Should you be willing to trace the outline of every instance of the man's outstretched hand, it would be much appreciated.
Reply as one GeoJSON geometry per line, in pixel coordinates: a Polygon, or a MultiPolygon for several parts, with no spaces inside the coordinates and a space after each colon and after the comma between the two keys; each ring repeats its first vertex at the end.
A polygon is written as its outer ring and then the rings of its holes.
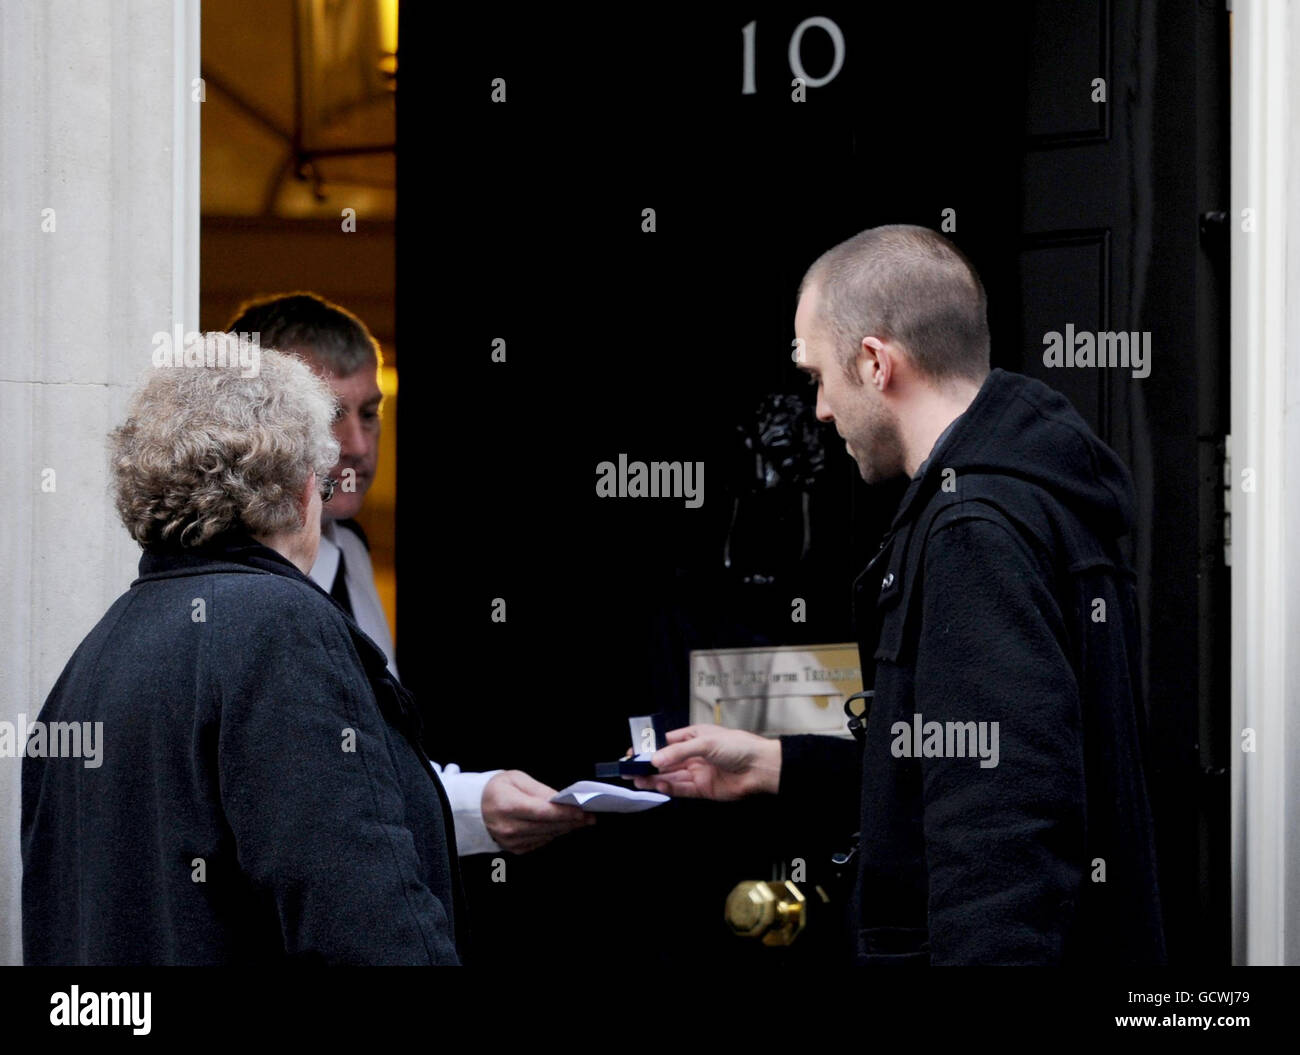
{"type": "Polygon", "coordinates": [[[595,823],[595,816],[571,805],[560,805],[548,801],[557,792],[520,770],[506,770],[493,777],[484,787],[481,804],[485,825],[489,834],[504,849],[517,855],[539,848],[558,836],[578,828],[595,823]]]}
{"type": "Polygon", "coordinates": [[[651,761],[660,773],[633,779],[636,787],[676,796],[728,801],[759,793],[777,793],[782,762],[780,740],[765,738],[752,733],[710,725],[693,725],[666,733],[667,745],[655,753],[651,761]]]}

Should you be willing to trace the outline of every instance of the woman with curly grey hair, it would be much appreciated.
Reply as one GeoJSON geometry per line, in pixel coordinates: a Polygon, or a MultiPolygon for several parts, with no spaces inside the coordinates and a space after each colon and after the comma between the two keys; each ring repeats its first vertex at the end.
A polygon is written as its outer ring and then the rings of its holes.
{"type": "Polygon", "coordinates": [[[310,473],[322,480],[339,455],[330,426],[334,412],[333,395],[301,359],[272,352],[262,354],[258,375],[246,378],[233,367],[173,367],[156,371],[134,400],[127,422],[113,432],[112,467],[118,512],[132,537],[144,547],[174,545],[193,549],[238,526],[258,539],[311,535],[309,519],[319,522],[319,507],[307,518],[300,506],[310,473]]]}
{"type": "Polygon", "coordinates": [[[141,549],[140,575],[76,650],[37,718],[22,766],[23,954],[28,964],[235,964],[291,958],[331,963],[457,963],[463,916],[451,817],[445,795],[421,745],[418,713],[405,689],[388,672],[384,654],[308,576],[319,544],[321,507],[337,486],[324,475],[337,459],[331,390],[298,358],[263,349],[255,376],[244,377],[238,365],[157,367],[134,398],[127,421],[111,434],[111,465],[118,512],[141,549]],[[67,757],[73,729],[101,730],[97,760],[67,757]]]}

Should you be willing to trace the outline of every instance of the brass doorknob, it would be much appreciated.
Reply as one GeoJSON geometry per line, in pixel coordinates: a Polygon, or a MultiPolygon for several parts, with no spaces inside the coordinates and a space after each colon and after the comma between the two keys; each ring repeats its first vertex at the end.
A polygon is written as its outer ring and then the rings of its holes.
{"type": "Polygon", "coordinates": [[[790,945],[807,925],[807,898],[792,881],[742,881],[727,896],[724,914],[726,921],[736,935],[751,938],[758,938],[768,946],[790,945]]]}

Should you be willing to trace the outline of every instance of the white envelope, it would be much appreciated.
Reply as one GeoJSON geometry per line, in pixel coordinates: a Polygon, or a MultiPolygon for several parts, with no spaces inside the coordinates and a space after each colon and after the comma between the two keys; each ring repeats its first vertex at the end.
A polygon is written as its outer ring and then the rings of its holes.
{"type": "Polygon", "coordinates": [[[550,801],[558,804],[575,805],[589,812],[634,813],[654,808],[668,801],[670,796],[655,792],[637,790],[601,782],[584,780],[572,784],[557,793],[550,801]]]}

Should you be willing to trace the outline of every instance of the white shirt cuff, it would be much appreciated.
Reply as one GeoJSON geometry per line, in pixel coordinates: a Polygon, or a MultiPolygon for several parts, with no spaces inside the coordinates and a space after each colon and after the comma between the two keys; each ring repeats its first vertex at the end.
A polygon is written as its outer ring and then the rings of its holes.
{"type": "Polygon", "coordinates": [[[483,772],[462,772],[456,763],[444,766],[430,762],[438,774],[448,797],[454,820],[457,851],[460,856],[503,851],[488,833],[482,812],[482,796],[485,785],[502,770],[483,772]]]}

